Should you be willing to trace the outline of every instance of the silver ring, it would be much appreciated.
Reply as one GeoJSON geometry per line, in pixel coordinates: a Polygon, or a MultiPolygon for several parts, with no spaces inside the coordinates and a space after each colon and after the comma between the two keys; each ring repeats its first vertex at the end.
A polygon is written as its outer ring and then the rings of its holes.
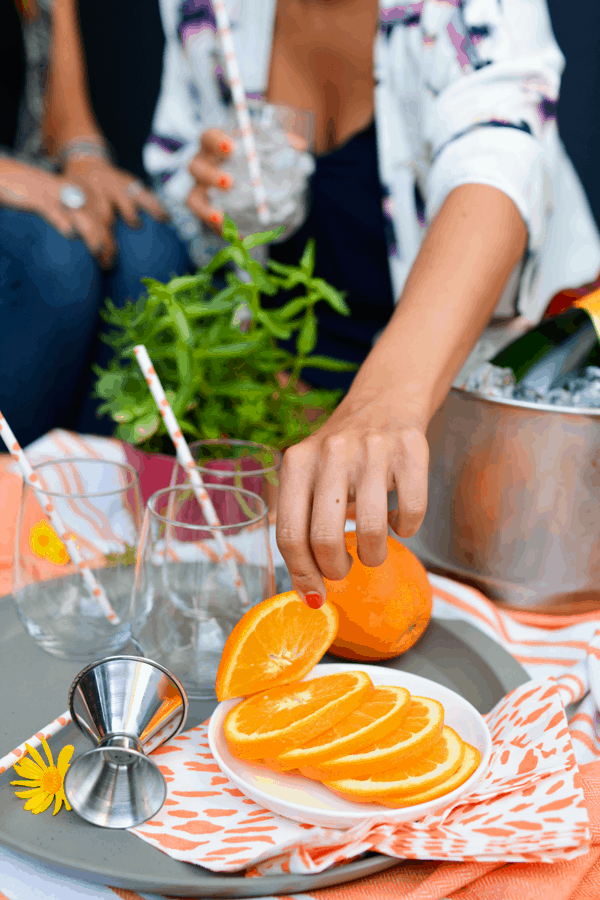
{"type": "Polygon", "coordinates": [[[129,196],[134,197],[138,195],[146,189],[143,183],[137,180],[131,182],[127,185],[126,192],[129,196]]]}
{"type": "Polygon", "coordinates": [[[59,198],[62,205],[66,208],[76,210],[81,209],[87,205],[87,195],[79,186],[72,184],[64,184],[59,189],[59,198]]]}

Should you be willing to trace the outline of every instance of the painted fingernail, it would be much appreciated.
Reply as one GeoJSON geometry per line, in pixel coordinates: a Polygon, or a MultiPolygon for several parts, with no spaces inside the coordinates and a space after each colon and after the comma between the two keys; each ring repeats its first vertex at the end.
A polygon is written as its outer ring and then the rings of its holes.
{"type": "Polygon", "coordinates": [[[232,185],[232,180],[230,176],[226,175],[221,175],[217,181],[218,186],[222,189],[227,189],[232,185]]]}
{"type": "Polygon", "coordinates": [[[214,212],[210,215],[210,219],[211,223],[215,225],[219,225],[222,224],[222,215],[219,213],[214,212]]]}
{"type": "Polygon", "coordinates": [[[232,147],[231,142],[226,140],[222,140],[219,144],[219,149],[222,154],[227,154],[231,153],[232,147]]]}
{"type": "Polygon", "coordinates": [[[312,609],[320,609],[324,602],[324,598],[317,592],[309,592],[305,594],[305,601],[308,606],[312,609]]]}

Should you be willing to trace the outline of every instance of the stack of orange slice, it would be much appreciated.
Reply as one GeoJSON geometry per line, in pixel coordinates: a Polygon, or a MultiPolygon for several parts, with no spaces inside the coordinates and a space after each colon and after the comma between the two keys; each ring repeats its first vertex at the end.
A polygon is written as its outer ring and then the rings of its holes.
{"type": "Polygon", "coordinates": [[[224,734],[231,754],[243,759],[260,762],[277,771],[299,774],[318,781],[342,797],[361,803],[377,803],[390,807],[404,807],[437,799],[463,784],[476,771],[481,759],[479,752],[444,723],[444,706],[432,698],[411,696],[407,690],[394,685],[373,685],[367,673],[359,669],[303,680],[330,645],[338,629],[336,608],[327,602],[318,610],[311,610],[292,592],[271,598],[248,611],[228,638],[217,676],[218,700],[246,697],[224,717],[224,734]]]}

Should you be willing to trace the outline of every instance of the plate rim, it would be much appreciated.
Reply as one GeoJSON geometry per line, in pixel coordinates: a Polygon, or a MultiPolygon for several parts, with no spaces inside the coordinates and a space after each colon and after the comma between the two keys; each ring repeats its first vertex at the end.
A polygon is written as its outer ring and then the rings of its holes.
{"type": "MultiPolygon", "coordinates": [[[[387,678],[393,673],[390,680],[408,677],[434,686],[435,690],[454,695],[460,703],[465,705],[478,722],[484,734],[485,746],[480,763],[475,771],[465,782],[446,795],[422,804],[416,804],[413,808],[426,806],[419,819],[443,807],[448,796],[448,804],[452,803],[474,786],[484,775],[489,765],[492,748],[492,737],[488,726],[483,717],[468,700],[456,692],[425,677],[402,671],[364,663],[318,663],[300,681],[311,680],[316,672],[318,678],[325,668],[339,672],[350,671],[365,671],[368,675],[372,671],[383,672],[387,678]]],[[[221,756],[216,741],[217,730],[224,740],[222,723],[226,714],[242,702],[243,698],[233,698],[220,702],[211,715],[207,729],[208,741],[212,755],[223,772],[241,791],[245,793],[241,777],[221,756]]],[[[375,803],[382,812],[362,809],[333,811],[329,815],[337,815],[346,820],[358,816],[363,822],[378,816],[396,822],[418,821],[418,819],[406,819],[406,808],[392,809],[375,803]]],[[[354,821],[345,825],[331,826],[323,826],[343,829],[353,827],[354,821]]],[[[284,806],[290,806],[289,801],[277,798],[277,802],[284,806]]],[[[256,794],[265,794],[260,788],[256,788],[256,794]]],[[[275,813],[285,818],[283,813],[275,813]]],[[[420,696],[429,696],[424,693],[420,696]]]]}

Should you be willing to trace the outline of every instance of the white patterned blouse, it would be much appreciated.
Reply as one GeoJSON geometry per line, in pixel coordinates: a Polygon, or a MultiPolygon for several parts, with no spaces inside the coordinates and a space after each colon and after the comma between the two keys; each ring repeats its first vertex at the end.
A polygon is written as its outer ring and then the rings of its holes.
{"type": "MultiPolygon", "coordinates": [[[[564,60],[553,36],[545,0],[414,0],[402,3],[380,0],[380,22],[374,53],[376,127],[380,174],[385,193],[384,210],[389,222],[388,255],[395,298],[399,296],[429,223],[453,188],[466,183],[481,183],[499,188],[515,202],[528,228],[529,241],[516,292],[517,312],[533,321],[538,320],[552,295],[561,289],[594,280],[600,270],[600,238],[580,182],[558,136],[555,112],[564,60]],[[423,210],[415,200],[419,193],[425,199],[423,210]]],[[[229,97],[210,0],[159,0],[166,39],[163,81],[152,132],[144,151],[145,164],[165,204],[179,209],[193,185],[186,167],[198,148],[199,135],[208,127],[223,124],[229,97]]],[[[228,0],[233,37],[247,94],[262,94],[267,86],[276,0],[228,0]]]]}

